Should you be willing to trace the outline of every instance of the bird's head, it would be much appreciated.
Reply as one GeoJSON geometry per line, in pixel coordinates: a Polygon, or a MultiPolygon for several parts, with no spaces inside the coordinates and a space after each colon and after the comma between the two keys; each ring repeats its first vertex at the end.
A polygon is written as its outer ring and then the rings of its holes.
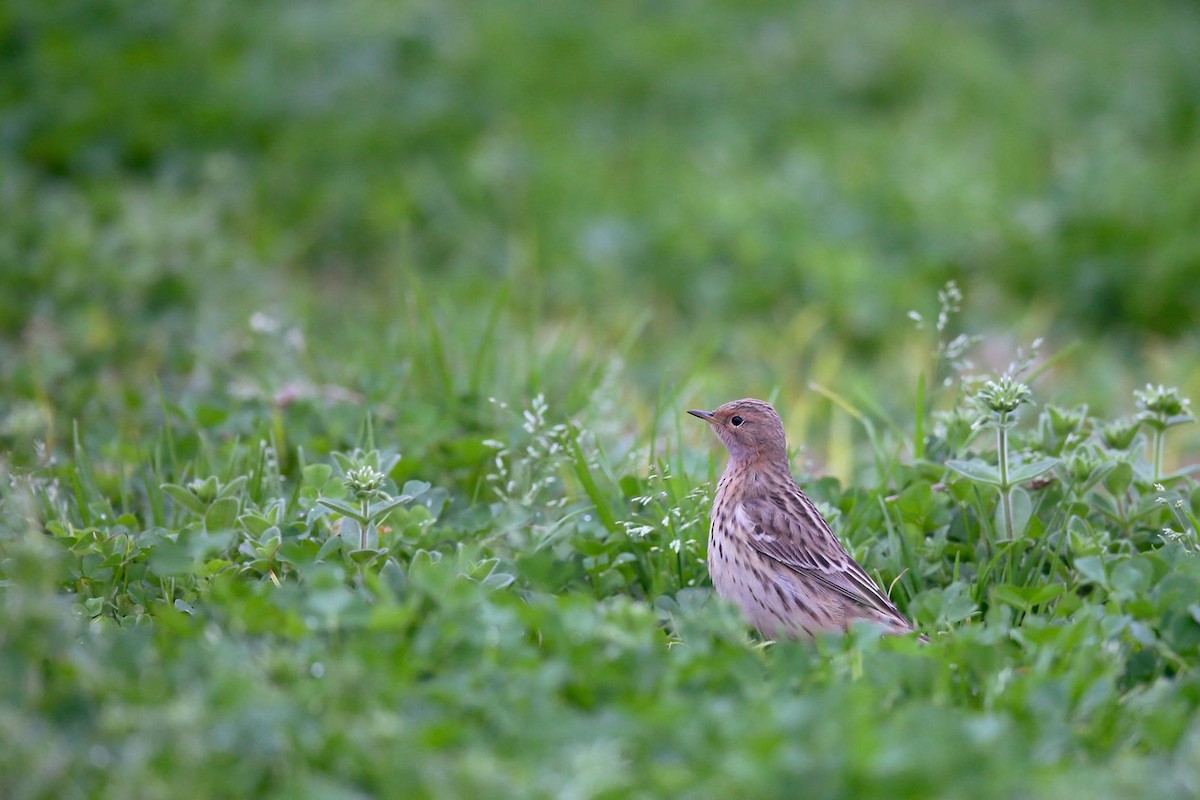
{"type": "Polygon", "coordinates": [[[707,422],[728,450],[733,460],[743,462],[766,461],[786,461],[786,441],[783,427],[780,417],[771,405],[759,400],[746,398],[729,402],[712,411],[689,410],[688,413],[707,422]]]}

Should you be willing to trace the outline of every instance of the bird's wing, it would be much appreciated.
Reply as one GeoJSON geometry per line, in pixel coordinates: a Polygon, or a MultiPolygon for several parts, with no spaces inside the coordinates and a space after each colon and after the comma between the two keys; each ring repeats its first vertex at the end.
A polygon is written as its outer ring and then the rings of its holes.
{"type": "Polygon", "coordinates": [[[909,630],[912,625],[846,551],[813,504],[799,489],[746,500],[738,505],[736,514],[747,528],[749,544],[757,551],[786,567],[825,586],[859,606],[909,630]]]}

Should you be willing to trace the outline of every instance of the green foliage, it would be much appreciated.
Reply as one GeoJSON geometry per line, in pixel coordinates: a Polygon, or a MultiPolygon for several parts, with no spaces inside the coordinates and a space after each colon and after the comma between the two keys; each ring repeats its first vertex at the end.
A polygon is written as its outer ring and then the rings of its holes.
{"type": "Polygon", "coordinates": [[[826,796],[1045,795],[1106,776],[1101,794],[1120,796],[1126,784],[1165,798],[1191,784],[1199,693],[1193,665],[1200,656],[1200,565],[1195,532],[1200,490],[1186,474],[1150,483],[1150,464],[1103,443],[1104,423],[1077,409],[1045,408],[1034,427],[1006,420],[1015,459],[1006,485],[996,478],[995,450],[965,448],[956,459],[893,463],[879,482],[845,489],[827,478],[809,489],[858,557],[934,640],[882,639],[868,628],[806,644],[753,645],[735,612],[711,596],[702,562],[711,484],[678,458],[661,457],[643,474],[638,450],[615,462],[606,449],[620,440],[555,417],[543,398],[517,413],[497,405],[497,417],[516,421],[506,441],[489,441],[494,458],[477,500],[411,478],[397,489],[400,455],[360,449],[281,472],[264,424],[256,448],[228,438],[205,458],[127,472],[109,486],[82,445],[69,462],[21,470],[4,496],[2,651],[4,778],[8,796],[153,794],[386,793],[399,786],[415,796],[595,796],[753,793],[774,796],[800,781],[826,796]],[[1009,531],[996,513],[1007,485],[1024,520],[1009,531]],[[184,479],[223,461],[222,475],[184,479]]]}
{"type": "Polygon", "coordinates": [[[874,797],[1182,797],[1200,792],[1200,563],[1193,421],[1197,237],[1197,9],[1185,3],[657,3],[137,2],[15,0],[0,14],[0,797],[874,797]],[[761,643],[711,591],[704,563],[708,513],[722,456],[681,409],[746,395],[770,398],[783,412],[804,486],[853,553],[931,639],[883,638],[866,628],[811,643],[761,643]],[[1030,332],[1048,335],[1054,356],[1009,351],[1030,332]],[[962,333],[960,312],[986,332],[962,333]]]}
{"type": "MultiPolygon", "coordinates": [[[[85,0],[54,4],[10,2],[1,20],[5,162],[98,188],[70,227],[86,226],[90,206],[113,209],[113,176],[164,177],[185,204],[197,185],[231,196],[241,212],[227,224],[272,259],[348,270],[378,278],[403,263],[459,279],[515,276],[536,292],[516,298],[527,309],[571,309],[608,294],[648,294],[663,311],[735,319],[767,307],[819,300],[840,332],[875,346],[886,337],[892,299],[912,305],[954,274],[1018,300],[1051,298],[1058,312],[1096,332],[1117,325],[1175,333],[1189,330],[1200,291],[1190,276],[1200,250],[1194,185],[1200,165],[1192,53],[1200,47],[1200,22],[1192,4],[1161,2],[1146,10],[1117,3],[1074,2],[1024,5],[903,3],[881,11],[873,3],[556,4],[532,14],[525,3],[355,3],[351,9],[312,2],[131,2],[113,7],[85,0]]],[[[189,279],[171,272],[146,288],[187,301],[189,279]]]]}

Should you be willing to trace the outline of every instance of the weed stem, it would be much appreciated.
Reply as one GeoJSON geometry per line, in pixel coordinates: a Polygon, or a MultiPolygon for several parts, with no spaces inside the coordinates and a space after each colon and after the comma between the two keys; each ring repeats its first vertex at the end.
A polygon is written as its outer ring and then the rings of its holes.
{"type": "Polygon", "coordinates": [[[1007,420],[1008,412],[1001,411],[999,415],[997,430],[998,465],[1000,480],[1001,499],[1004,518],[1006,539],[1011,541],[1014,536],[1012,512],[1011,487],[1009,483],[1007,427],[1007,420]]]}

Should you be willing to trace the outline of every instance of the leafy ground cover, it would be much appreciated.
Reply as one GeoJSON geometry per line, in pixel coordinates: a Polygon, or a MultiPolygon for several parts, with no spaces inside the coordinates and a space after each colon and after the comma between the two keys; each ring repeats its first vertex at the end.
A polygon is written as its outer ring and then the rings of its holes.
{"type": "Polygon", "coordinates": [[[5,495],[3,773],[9,796],[292,794],[319,796],[723,796],[739,791],[790,797],[799,785],[817,796],[1039,795],[1177,795],[1194,789],[1199,726],[1200,564],[1195,533],[1200,491],[1187,472],[1164,473],[1157,443],[1191,414],[1175,391],[1150,386],[1136,397],[1137,415],[1110,422],[1051,405],[1019,422],[1029,388],[1007,374],[930,417],[922,455],[904,457],[886,433],[875,438],[876,478],[853,485],[809,476],[808,487],[852,549],[934,641],[877,638],[869,629],[814,644],[758,643],[708,589],[702,557],[714,465],[669,433],[647,472],[643,447],[620,456],[625,426],[602,429],[555,415],[540,397],[524,409],[497,408],[475,447],[488,455],[473,498],[453,479],[381,443],[372,423],[359,432],[363,448],[325,456],[297,443],[285,458],[276,443],[301,436],[263,409],[243,416],[241,435],[220,435],[233,416],[199,425],[180,409],[163,408],[165,426],[138,457],[93,456],[80,441],[69,455],[14,472],[5,495]]]}
{"type": "Polygon", "coordinates": [[[0,797],[298,796],[303,797],[1176,797],[1200,794],[1200,565],[1190,397],[1200,390],[1191,310],[1196,305],[1196,11],[1190,4],[726,4],[182,3],[99,4],[81,1],[0,8],[0,235],[0,797]],[[860,630],[811,644],[759,642],[711,592],[702,560],[719,447],[681,411],[747,394],[774,401],[786,420],[799,478],[856,556],[932,639],[928,645],[860,630]]]}

